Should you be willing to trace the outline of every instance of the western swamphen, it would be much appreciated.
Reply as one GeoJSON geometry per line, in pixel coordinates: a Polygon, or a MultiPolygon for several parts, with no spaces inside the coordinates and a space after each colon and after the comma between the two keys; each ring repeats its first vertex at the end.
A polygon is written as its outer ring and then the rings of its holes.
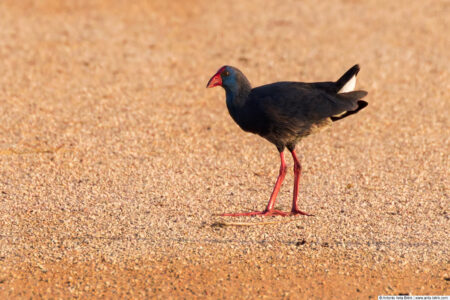
{"type": "Polygon", "coordinates": [[[226,102],[229,113],[236,123],[245,131],[257,134],[274,144],[280,153],[281,163],[279,175],[265,211],[260,212],[228,213],[222,216],[246,216],[261,215],[265,216],[278,215],[284,216],[291,215],[309,215],[298,208],[298,188],[302,168],[295,151],[295,146],[301,139],[330,125],[334,122],[353,114],[366,107],[368,103],[360,99],[367,95],[366,91],[354,91],[356,80],[356,76],[360,69],[356,64],[335,82],[318,82],[314,83],[292,82],[278,82],[254,88],[240,70],[234,67],[226,66],[221,67],[208,83],[207,88],[222,86],[226,92],[226,102]],[[276,198],[286,173],[286,165],[283,152],[286,146],[291,153],[294,161],[294,186],[292,208],[290,214],[274,209],[276,198]]]}

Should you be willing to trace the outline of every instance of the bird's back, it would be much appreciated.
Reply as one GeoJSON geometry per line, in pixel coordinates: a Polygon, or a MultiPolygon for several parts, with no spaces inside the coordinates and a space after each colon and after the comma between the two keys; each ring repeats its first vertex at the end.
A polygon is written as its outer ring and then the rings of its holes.
{"type": "Polygon", "coordinates": [[[301,82],[277,82],[252,89],[242,110],[246,124],[240,125],[245,130],[259,134],[275,144],[280,143],[288,143],[310,134],[321,127],[330,124],[333,117],[358,108],[357,100],[368,94],[362,91],[338,94],[336,83],[332,82],[305,83],[301,82]]]}

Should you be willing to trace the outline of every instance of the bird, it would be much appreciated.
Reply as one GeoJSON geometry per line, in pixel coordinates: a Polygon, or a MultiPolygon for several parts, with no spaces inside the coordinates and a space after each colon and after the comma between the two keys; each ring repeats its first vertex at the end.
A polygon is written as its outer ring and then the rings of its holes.
{"type": "Polygon", "coordinates": [[[295,149],[297,144],[304,138],[325,128],[332,124],[358,112],[369,104],[362,99],[369,93],[363,90],[354,91],[356,83],[356,77],[361,68],[356,64],[347,71],[336,81],[314,82],[309,83],[288,81],[277,82],[253,88],[247,78],[238,68],[226,65],[220,68],[209,80],[206,87],[211,88],[218,86],[224,87],[226,97],[226,104],[228,111],[232,118],[242,130],[259,135],[275,145],[279,153],[281,162],[278,177],[265,210],[259,211],[220,214],[220,216],[272,216],[313,215],[299,209],[298,200],[299,184],[302,168],[295,149]],[[276,198],[286,174],[287,170],[284,154],[286,147],[290,152],[294,162],[294,184],[292,206],[290,213],[275,209],[276,198]]]}

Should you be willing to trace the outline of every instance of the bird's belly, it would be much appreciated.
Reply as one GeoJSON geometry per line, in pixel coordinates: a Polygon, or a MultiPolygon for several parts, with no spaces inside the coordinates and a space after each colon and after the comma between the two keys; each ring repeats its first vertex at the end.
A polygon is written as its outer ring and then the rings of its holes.
{"type": "Polygon", "coordinates": [[[301,138],[304,137],[317,133],[326,129],[332,124],[331,118],[328,118],[308,124],[303,127],[297,128],[296,131],[296,135],[301,138]]]}
{"type": "Polygon", "coordinates": [[[313,123],[297,124],[292,124],[281,126],[274,126],[269,129],[265,134],[259,134],[265,138],[269,141],[277,145],[294,145],[301,139],[310,135],[321,131],[327,128],[331,125],[332,121],[328,118],[313,123]]]}
{"type": "Polygon", "coordinates": [[[316,133],[324,130],[330,127],[332,123],[332,120],[329,118],[327,118],[313,124],[312,125],[310,129],[310,134],[316,133]]]}

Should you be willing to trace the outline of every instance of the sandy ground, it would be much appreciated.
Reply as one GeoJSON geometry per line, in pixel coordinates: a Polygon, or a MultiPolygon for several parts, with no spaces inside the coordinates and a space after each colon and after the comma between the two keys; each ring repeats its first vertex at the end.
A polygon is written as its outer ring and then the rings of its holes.
{"type": "MultiPolygon", "coordinates": [[[[449,294],[449,201],[450,25],[450,1],[442,1],[156,1],[151,2],[101,1],[16,1],[0,1],[0,299],[13,298],[174,297],[187,298],[375,299],[379,294],[449,294]],[[300,191],[301,207],[315,217],[231,218],[213,216],[217,213],[264,209],[280,167],[276,148],[261,138],[241,131],[227,113],[223,89],[204,89],[207,81],[222,64],[238,66],[255,86],[281,80],[316,81],[336,79],[356,62],[362,66],[357,87],[369,91],[367,109],[304,141],[298,146],[304,168],[300,191]],[[279,221],[284,223],[250,226],[212,226],[218,222],[246,222],[279,221]]],[[[289,171],[276,206],[288,211],[292,195],[292,163],[288,155],[289,171]]]]}

